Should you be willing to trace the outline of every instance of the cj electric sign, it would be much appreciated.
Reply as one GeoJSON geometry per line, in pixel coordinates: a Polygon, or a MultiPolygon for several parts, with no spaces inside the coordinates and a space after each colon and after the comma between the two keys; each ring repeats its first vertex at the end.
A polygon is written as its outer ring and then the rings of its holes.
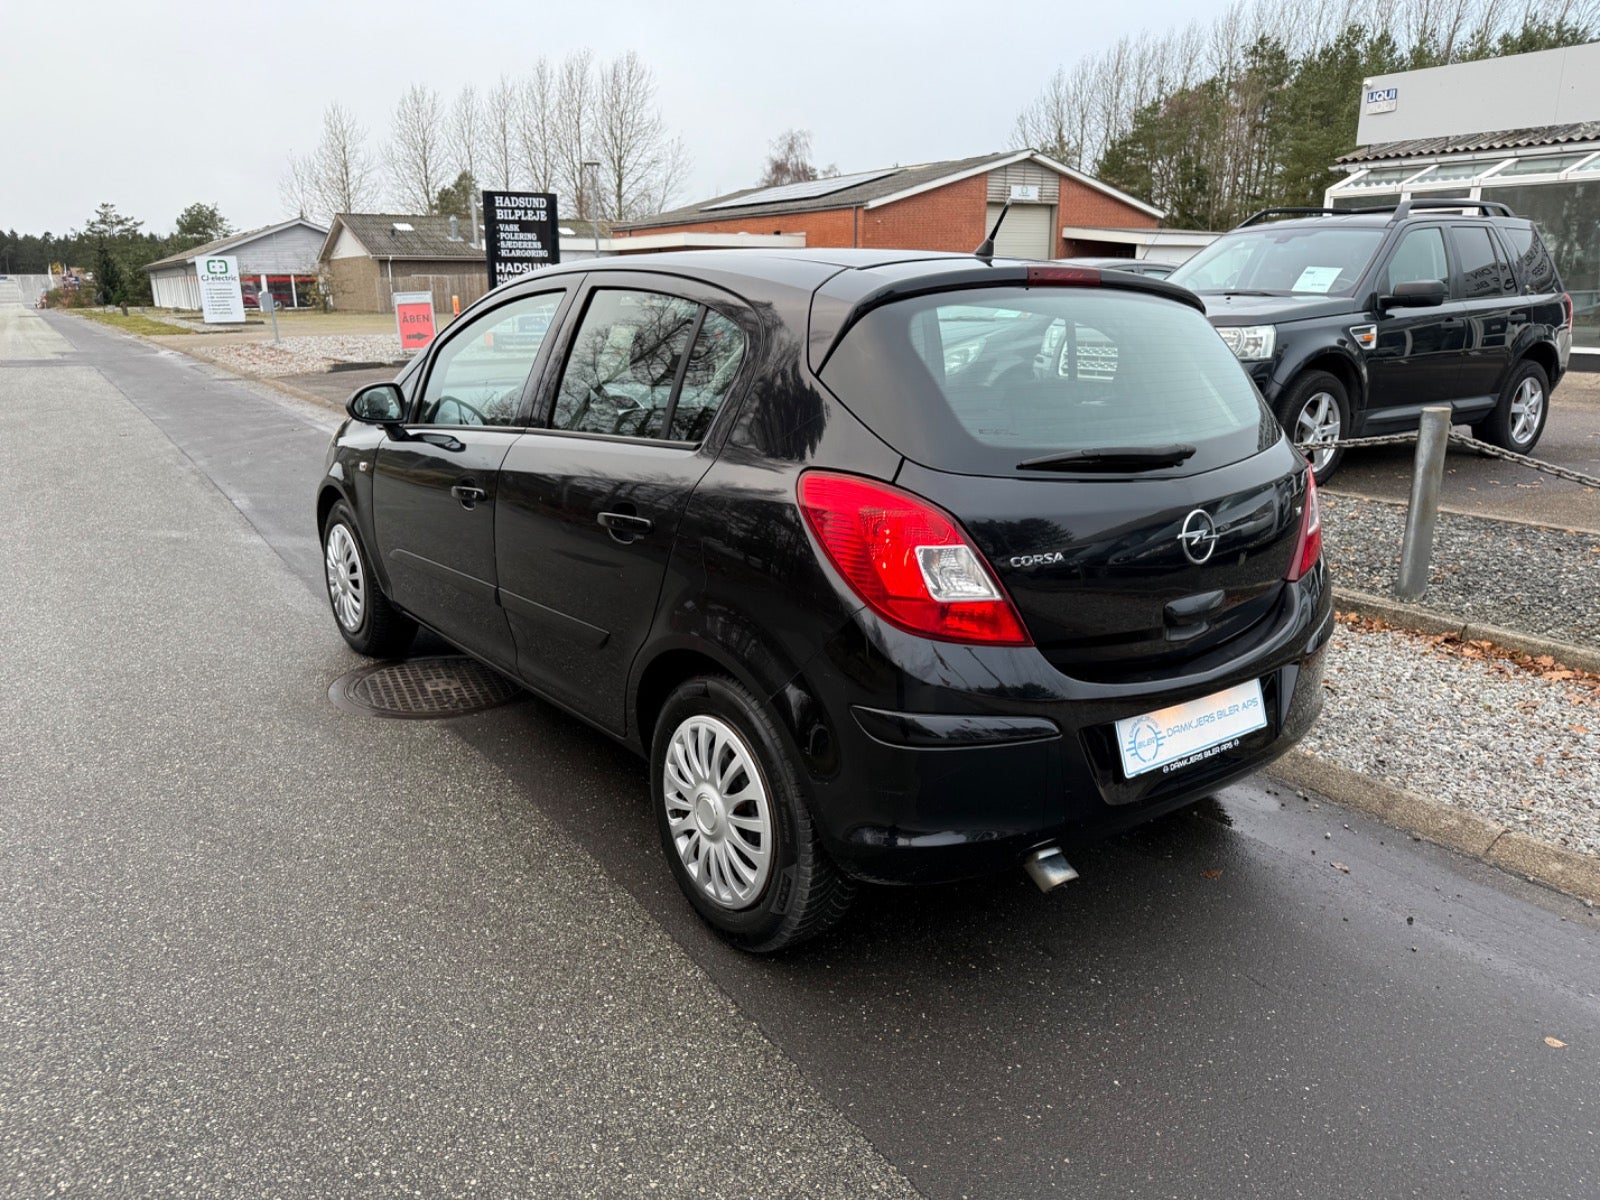
{"type": "Polygon", "coordinates": [[[1365,93],[1365,113],[1370,114],[1389,112],[1397,110],[1398,96],[1398,87],[1389,87],[1381,89],[1368,89],[1365,93]]]}

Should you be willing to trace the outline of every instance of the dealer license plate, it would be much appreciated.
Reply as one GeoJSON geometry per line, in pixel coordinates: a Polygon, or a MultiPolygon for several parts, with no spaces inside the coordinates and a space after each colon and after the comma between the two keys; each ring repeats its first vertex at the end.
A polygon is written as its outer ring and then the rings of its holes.
{"type": "Polygon", "coordinates": [[[1169,772],[1191,766],[1232,748],[1245,735],[1265,727],[1267,723],[1260,682],[1253,680],[1225,690],[1164,709],[1117,721],[1116,728],[1123,769],[1128,779],[1155,770],[1169,772]]]}

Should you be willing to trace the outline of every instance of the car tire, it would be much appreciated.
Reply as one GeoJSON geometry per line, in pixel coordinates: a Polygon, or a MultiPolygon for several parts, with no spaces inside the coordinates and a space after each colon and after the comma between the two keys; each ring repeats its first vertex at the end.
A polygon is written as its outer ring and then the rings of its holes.
{"type": "MultiPolygon", "coordinates": [[[[1350,428],[1350,404],[1345,384],[1329,372],[1309,371],[1297,378],[1280,400],[1276,411],[1281,425],[1294,443],[1334,440],[1348,437],[1350,428]]],[[[1333,476],[1346,453],[1342,447],[1325,451],[1311,451],[1306,454],[1312,464],[1316,481],[1320,486],[1333,476]]]]}
{"type": "Polygon", "coordinates": [[[1550,398],[1550,388],[1547,375],[1539,363],[1524,359],[1514,367],[1507,379],[1496,407],[1488,418],[1472,427],[1473,437],[1519,454],[1529,454],[1539,441],[1548,417],[1550,398]]]}
{"type": "Polygon", "coordinates": [[[342,501],[334,504],[324,523],[322,535],[323,554],[330,606],[340,632],[348,644],[359,653],[374,658],[400,657],[409,647],[417,634],[417,624],[391,604],[378,584],[350,508],[342,501]]]}
{"type": "Polygon", "coordinates": [[[814,937],[833,927],[847,912],[857,889],[825,855],[805,800],[801,776],[774,721],[749,691],[730,678],[712,675],[693,678],[676,687],[663,705],[653,733],[650,764],[651,793],[663,850],[675,879],[696,912],[729,943],[752,953],[771,953],[814,937]]]}

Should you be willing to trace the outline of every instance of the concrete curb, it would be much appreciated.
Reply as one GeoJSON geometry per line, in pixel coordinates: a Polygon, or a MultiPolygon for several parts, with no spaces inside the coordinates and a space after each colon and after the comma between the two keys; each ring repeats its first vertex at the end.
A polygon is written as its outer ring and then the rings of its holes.
{"type": "Polygon", "coordinates": [[[1487,641],[1509,649],[1521,651],[1535,657],[1549,655],[1566,668],[1600,673],[1600,650],[1465,620],[1415,606],[1353,590],[1335,587],[1334,594],[1336,608],[1383,620],[1400,628],[1428,634],[1455,634],[1463,641],[1487,641]]]}
{"type": "Polygon", "coordinates": [[[1365,813],[1422,838],[1590,903],[1600,904],[1600,859],[1548,844],[1455,805],[1401,790],[1295,747],[1265,770],[1267,775],[1289,785],[1317,793],[1334,802],[1365,813]]]}

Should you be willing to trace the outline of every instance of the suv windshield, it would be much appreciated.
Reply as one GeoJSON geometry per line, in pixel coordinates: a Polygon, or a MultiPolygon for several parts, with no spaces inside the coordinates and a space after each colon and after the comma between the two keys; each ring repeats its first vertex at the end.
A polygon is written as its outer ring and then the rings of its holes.
{"type": "Polygon", "coordinates": [[[1353,291],[1384,237],[1383,229],[1340,227],[1274,227],[1269,225],[1232,233],[1217,239],[1177,269],[1168,279],[1197,292],[1228,292],[1253,291],[1280,294],[1348,295],[1353,291]]]}
{"type": "Polygon", "coordinates": [[[1012,474],[1027,460],[1067,451],[1194,447],[1181,466],[1184,473],[1215,468],[1247,457],[1274,443],[1280,433],[1237,360],[1199,311],[1173,300],[1109,288],[1002,287],[948,292],[893,303],[869,312],[851,328],[822,371],[823,382],[899,452],[929,467],[968,474],[1012,474]]]}

